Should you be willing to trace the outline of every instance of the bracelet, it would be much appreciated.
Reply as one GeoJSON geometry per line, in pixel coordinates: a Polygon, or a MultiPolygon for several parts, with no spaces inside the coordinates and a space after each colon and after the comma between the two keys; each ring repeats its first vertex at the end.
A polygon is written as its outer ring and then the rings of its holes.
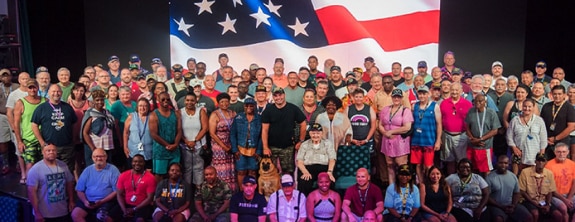
{"type": "Polygon", "coordinates": [[[329,170],[326,172],[333,172],[333,170],[329,170]]]}

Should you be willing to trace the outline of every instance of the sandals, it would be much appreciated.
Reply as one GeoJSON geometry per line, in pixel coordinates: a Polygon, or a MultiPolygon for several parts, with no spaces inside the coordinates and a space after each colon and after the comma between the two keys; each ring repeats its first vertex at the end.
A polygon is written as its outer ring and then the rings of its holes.
{"type": "Polygon", "coordinates": [[[28,178],[24,177],[20,179],[19,183],[25,185],[27,181],[27,179],[28,178]]]}

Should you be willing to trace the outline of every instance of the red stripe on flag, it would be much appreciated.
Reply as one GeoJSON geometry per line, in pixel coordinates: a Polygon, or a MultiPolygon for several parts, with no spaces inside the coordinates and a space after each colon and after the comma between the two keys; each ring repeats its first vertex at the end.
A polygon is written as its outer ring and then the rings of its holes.
{"type": "Polygon", "coordinates": [[[315,11],[324,30],[324,31],[329,44],[335,44],[348,42],[366,38],[372,38],[377,41],[382,48],[386,51],[394,51],[406,49],[426,44],[439,42],[439,10],[435,10],[423,12],[417,12],[398,16],[366,21],[357,21],[345,7],[341,6],[329,6],[315,11]]]}

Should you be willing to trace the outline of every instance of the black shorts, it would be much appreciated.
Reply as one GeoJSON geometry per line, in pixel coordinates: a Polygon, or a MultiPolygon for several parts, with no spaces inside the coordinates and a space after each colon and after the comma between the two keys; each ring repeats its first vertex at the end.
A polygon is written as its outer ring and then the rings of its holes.
{"type": "MultiPolygon", "coordinates": [[[[523,201],[522,205],[523,204],[529,211],[535,210],[535,209],[539,210],[539,208],[531,203],[532,202],[527,201],[523,201]]],[[[550,214],[554,211],[558,209],[554,206],[555,205],[550,204],[550,208],[549,213],[550,214]]]]}

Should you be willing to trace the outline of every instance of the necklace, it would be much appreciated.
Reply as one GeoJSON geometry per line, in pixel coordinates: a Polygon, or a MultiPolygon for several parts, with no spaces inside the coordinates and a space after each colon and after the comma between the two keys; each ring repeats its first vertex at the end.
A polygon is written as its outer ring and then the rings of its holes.
{"type": "Polygon", "coordinates": [[[195,114],[196,110],[194,109],[191,110],[185,109],[185,112],[188,118],[188,119],[192,119],[195,114]]]}

